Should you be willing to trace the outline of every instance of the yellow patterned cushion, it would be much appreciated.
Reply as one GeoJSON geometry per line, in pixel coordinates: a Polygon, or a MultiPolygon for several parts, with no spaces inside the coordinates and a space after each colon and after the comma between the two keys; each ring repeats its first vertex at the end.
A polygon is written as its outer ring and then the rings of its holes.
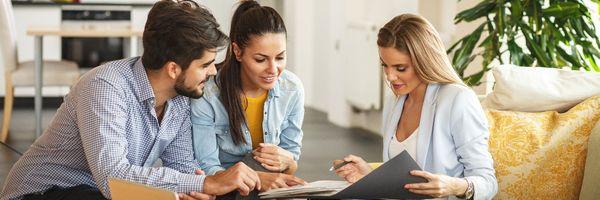
{"type": "Polygon", "coordinates": [[[554,111],[532,113],[491,110],[486,111],[487,116],[490,123],[490,151],[493,157],[499,189],[495,199],[578,199],[584,172],[589,134],[596,123],[600,118],[600,95],[588,99],[564,113],[558,113],[554,111]]]}

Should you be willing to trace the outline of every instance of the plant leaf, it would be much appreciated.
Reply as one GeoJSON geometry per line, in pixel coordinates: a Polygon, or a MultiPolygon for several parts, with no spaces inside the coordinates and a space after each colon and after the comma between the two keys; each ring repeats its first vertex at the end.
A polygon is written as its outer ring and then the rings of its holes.
{"type": "Polygon", "coordinates": [[[476,86],[482,83],[479,81],[481,80],[486,70],[482,70],[465,78],[463,78],[463,82],[465,82],[465,84],[472,86],[476,86]]]}
{"type": "Polygon", "coordinates": [[[554,3],[549,6],[549,7],[542,10],[543,15],[546,16],[551,16],[564,18],[565,17],[571,17],[576,18],[581,16],[582,14],[583,13],[579,12],[580,6],[580,4],[573,2],[557,2],[559,3],[554,3]]]}
{"type": "Polygon", "coordinates": [[[521,6],[521,2],[518,0],[511,0],[510,4],[511,6],[511,20],[513,24],[522,19],[523,10],[521,6]]]}
{"type": "Polygon", "coordinates": [[[579,62],[577,58],[569,54],[563,49],[561,47],[557,47],[556,50],[560,56],[570,63],[572,67],[572,68],[577,69],[582,67],[582,66],[579,62]]]}
{"type": "Polygon", "coordinates": [[[594,57],[590,52],[585,49],[583,50],[584,52],[584,56],[590,64],[592,70],[593,69],[595,71],[600,71],[600,67],[598,66],[594,57]]]}
{"type": "Polygon", "coordinates": [[[477,42],[479,40],[484,27],[483,23],[467,38],[464,39],[462,43],[461,48],[457,49],[457,50],[454,55],[453,60],[453,64],[455,68],[459,74],[462,74],[470,62],[469,61],[469,57],[470,57],[477,42]]]}
{"type": "Polygon", "coordinates": [[[527,46],[528,46],[533,55],[537,58],[538,64],[545,67],[550,67],[551,65],[549,58],[547,58],[542,49],[533,38],[533,33],[527,28],[525,24],[520,24],[521,29],[523,34],[525,37],[527,46]]]}
{"type": "Polygon", "coordinates": [[[474,7],[460,12],[461,13],[458,13],[454,20],[455,24],[459,23],[463,21],[470,22],[482,17],[483,17],[489,14],[491,10],[493,10],[495,6],[495,3],[494,3],[489,0],[486,0],[481,2],[474,7]]]}
{"type": "MultiPolygon", "coordinates": [[[[537,65],[544,67],[558,67],[569,66],[574,69],[600,70],[599,62],[600,56],[600,41],[588,7],[584,4],[584,0],[483,0],[475,6],[460,13],[455,17],[455,22],[469,22],[483,17],[487,20],[475,31],[464,37],[451,47],[448,52],[454,52],[452,61],[454,67],[466,84],[471,85],[480,85],[481,77],[488,69],[487,65],[493,61],[505,62],[525,66],[537,65]],[[480,71],[470,75],[465,75],[465,70],[475,57],[483,57],[483,64],[480,71]],[[479,42],[481,35],[484,30],[488,34],[479,42]],[[509,53],[508,60],[503,60],[503,53],[509,53]],[[483,50],[474,54],[475,46],[483,50]],[[524,44],[519,43],[520,39],[525,39],[524,44]]],[[[595,3],[600,7],[600,0],[590,0],[595,3]]]]}
{"type": "Polygon", "coordinates": [[[495,17],[496,29],[498,30],[499,36],[503,36],[504,34],[504,30],[505,26],[504,24],[505,12],[504,1],[498,1],[496,8],[497,8],[496,14],[495,17]]]}
{"type": "Polygon", "coordinates": [[[523,54],[522,49],[518,46],[514,40],[515,39],[510,39],[507,43],[508,49],[510,53],[510,59],[511,63],[517,65],[522,66],[523,54]]]}
{"type": "Polygon", "coordinates": [[[495,28],[494,30],[494,25],[492,22],[492,21],[488,15],[486,23],[488,28],[488,32],[491,37],[490,37],[492,45],[492,48],[489,49],[489,50],[494,52],[489,54],[497,57],[497,60],[502,64],[504,63],[502,59],[501,60],[502,54],[500,51],[499,43],[498,32],[495,28]]]}

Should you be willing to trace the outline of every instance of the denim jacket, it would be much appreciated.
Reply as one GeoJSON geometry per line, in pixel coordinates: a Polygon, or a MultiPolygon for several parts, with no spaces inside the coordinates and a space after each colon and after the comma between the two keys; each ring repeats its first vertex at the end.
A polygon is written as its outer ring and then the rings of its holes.
{"type": "MultiPolygon", "coordinates": [[[[191,116],[195,157],[200,162],[200,166],[208,175],[212,175],[219,171],[229,167],[242,160],[244,156],[252,151],[251,135],[246,125],[241,126],[246,143],[237,145],[233,142],[229,126],[228,113],[219,98],[220,92],[214,77],[205,83],[204,94],[202,98],[191,100],[191,116]]],[[[264,104],[263,129],[264,142],[274,144],[292,153],[295,160],[299,159],[303,133],[301,129],[304,116],[304,88],[299,78],[290,71],[283,71],[274,87],[268,91],[268,97],[264,104]]]]}

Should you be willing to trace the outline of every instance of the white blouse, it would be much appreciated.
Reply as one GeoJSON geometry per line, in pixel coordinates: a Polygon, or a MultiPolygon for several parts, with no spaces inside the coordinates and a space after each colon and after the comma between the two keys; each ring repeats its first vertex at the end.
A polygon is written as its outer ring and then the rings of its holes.
{"type": "Polygon", "coordinates": [[[395,157],[403,151],[406,150],[413,159],[417,160],[416,156],[417,146],[418,131],[418,127],[410,136],[403,141],[401,142],[398,141],[396,136],[395,133],[390,141],[389,146],[388,156],[391,158],[395,157]]]}

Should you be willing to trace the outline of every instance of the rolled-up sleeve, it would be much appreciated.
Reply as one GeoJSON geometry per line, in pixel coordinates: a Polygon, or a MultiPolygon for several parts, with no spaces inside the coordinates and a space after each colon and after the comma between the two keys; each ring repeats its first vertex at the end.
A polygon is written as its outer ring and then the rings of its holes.
{"type": "Polygon", "coordinates": [[[488,146],[489,136],[489,131],[486,117],[476,95],[469,89],[458,94],[455,98],[451,113],[452,125],[451,129],[456,147],[456,151],[459,156],[459,160],[464,166],[464,176],[474,184],[474,199],[492,199],[497,192],[498,187],[493,166],[493,160],[488,146]]]}
{"type": "MultiPolygon", "coordinates": [[[[126,136],[127,132],[126,125],[128,117],[128,107],[125,93],[116,86],[105,80],[98,78],[93,80],[85,87],[80,95],[80,101],[76,107],[78,128],[79,128],[85,156],[94,180],[105,197],[110,198],[110,193],[107,182],[107,178],[117,178],[183,193],[194,191],[202,192],[204,176],[185,173],[166,167],[147,167],[132,165],[127,158],[128,152],[128,142],[126,136]]],[[[186,139],[185,134],[181,134],[177,142],[168,147],[172,153],[187,151],[184,149],[175,152],[174,149],[187,145],[182,140],[186,139]]],[[[175,159],[167,159],[167,164],[172,166],[176,165],[175,159]]],[[[183,156],[191,156],[191,147],[186,147],[190,153],[183,153],[183,156]]]]}

